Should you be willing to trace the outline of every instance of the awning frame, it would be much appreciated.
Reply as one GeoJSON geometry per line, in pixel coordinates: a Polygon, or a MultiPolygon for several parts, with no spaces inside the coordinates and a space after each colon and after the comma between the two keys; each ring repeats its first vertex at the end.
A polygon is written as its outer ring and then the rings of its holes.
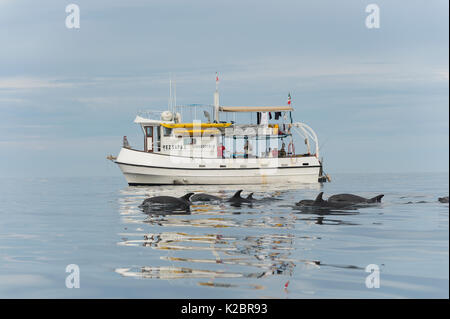
{"type": "Polygon", "coordinates": [[[293,111],[293,108],[290,106],[219,106],[219,111],[222,112],[272,112],[289,111],[293,111]]]}

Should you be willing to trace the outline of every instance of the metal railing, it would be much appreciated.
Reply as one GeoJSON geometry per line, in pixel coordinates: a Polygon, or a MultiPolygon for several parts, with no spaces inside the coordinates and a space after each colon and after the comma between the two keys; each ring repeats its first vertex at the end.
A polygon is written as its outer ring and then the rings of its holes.
{"type": "Polygon", "coordinates": [[[161,113],[165,111],[153,110],[139,110],[137,113],[138,116],[148,119],[159,120],[161,119],[161,113]]]}

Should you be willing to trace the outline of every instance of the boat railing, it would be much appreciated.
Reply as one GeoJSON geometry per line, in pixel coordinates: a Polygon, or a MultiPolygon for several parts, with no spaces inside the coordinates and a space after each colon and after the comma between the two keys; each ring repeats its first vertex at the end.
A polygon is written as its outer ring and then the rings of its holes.
{"type": "Polygon", "coordinates": [[[155,120],[160,120],[161,118],[161,114],[165,111],[153,110],[139,110],[137,113],[137,115],[143,118],[155,120]]]}
{"type": "Polygon", "coordinates": [[[296,132],[305,139],[305,144],[307,145],[308,153],[310,153],[310,142],[309,144],[310,139],[314,142],[315,150],[315,155],[318,159],[319,157],[319,145],[318,138],[316,134],[313,129],[306,124],[305,123],[295,122],[297,123],[292,123],[292,125],[296,132]]]}
{"type": "Polygon", "coordinates": [[[199,121],[207,123],[208,122],[213,122],[214,118],[213,119],[214,113],[213,114],[214,107],[213,105],[205,104],[187,104],[183,105],[178,105],[174,106],[174,112],[180,114],[183,122],[190,122],[199,121]]]}
{"type": "Polygon", "coordinates": [[[137,115],[147,119],[160,120],[161,114],[165,111],[169,111],[175,113],[179,113],[183,121],[192,122],[196,120],[199,120],[203,122],[208,122],[212,121],[213,112],[212,111],[214,106],[205,104],[189,104],[185,105],[175,105],[172,109],[160,110],[140,110],[137,115]]]}

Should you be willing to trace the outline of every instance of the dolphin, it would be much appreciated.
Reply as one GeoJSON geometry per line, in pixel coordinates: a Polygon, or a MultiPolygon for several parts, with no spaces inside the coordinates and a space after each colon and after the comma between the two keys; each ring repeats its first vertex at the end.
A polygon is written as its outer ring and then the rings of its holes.
{"type": "Polygon", "coordinates": [[[259,199],[257,199],[253,197],[254,193],[250,193],[247,197],[246,199],[252,202],[266,202],[271,201],[282,200],[273,196],[264,197],[259,199]]]}
{"type": "Polygon", "coordinates": [[[438,198],[438,201],[442,203],[449,203],[449,196],[444,197],[438,198]]]}
{"type": "Polygon", "coordinates": [[[376,196],[372,198],[366,199],[366,198],[351,194],[336,194],[338,195],[333,195],[328,198],[328,202],[343,202],[355,204],[374,203],[379,203],[384,195],[382,194],[376,196]]]}
{"type": "Polygon", "coordinates": [[[139,207],[145,209],[151,209],[154,207],[160,208],[165,207],[163,208],[180,209],[189,209],[191,204],[190,197],[195,193],[188,193],[182,197],[162,196],[158,196],[145,199],[139,207]]]}
{"type": "Polygon", "coordinates": [[[296,206],[321,206],[324,201],[322,197],[323,196],[323,192],[319,193],[315,200],[302,200],[297,203],[296,202],[296,206]]]}
{"type": "Polygon", "coordinates": [[[250,201],[254,201],[257,199],[253,198],[253,194],[255,193],[250,193],[247,197],[246,199],[250,201]]]}
{"type": "Polygon", "coordinates": [[[320,192],[316,198],[315,200],[302,200],[297,203],[296,202],[296,206],[310,207],[321,208],[327,208],[327,209],[331,208],[338,209],[343,208],[347,208],[353,206],[353,203],[347,202],[337,202],[330,201],[332,202],[323,199],[323,192],[320,192]]]}
{"type": "Polygon", "coordinates": [[[219,201],[223,200],[222,198],[212,195],[204,193],[197,193],[199,194],[194,194],[190,199],[191,202],[198,202],[215,201],[219,201]]]}
{"type": "Polygon", "coordinates": [[[241,192],[244,190],[238,190],[232,197],[227,200],[228,202],[232,202],[233,204],[250,203],[252,202],[252,199],[245,198],[241,197],[241,192]]]}

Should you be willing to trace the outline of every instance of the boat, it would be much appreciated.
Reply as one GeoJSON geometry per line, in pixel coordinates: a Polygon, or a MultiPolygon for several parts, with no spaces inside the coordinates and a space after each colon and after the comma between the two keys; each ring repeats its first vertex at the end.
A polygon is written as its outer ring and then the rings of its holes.
{"type": "Polygon", "coordinates": [[[216,90],[214,94],[214,105],[198,104],[178,105],[170,93],[168,110],[162,111],[153,111],[139,112],[134,121],[140,126],[144,137],[142,149],[132,148],[125,135],[123,145],[117,157],[111,155],[107,158],[118,164],[129,186],[150,185],[219,185],[317,183],[324,180],[322,162],[319,158],[319,145],[317,135],[311,127],[304,123],[293,121],[293,108],[289,94],[287,105],[269,106],[225,106],[219,104],[219,93],[216,78],[216,90]],[[299,136],[304,148],[303,152],[297,152],[296,137],[299,136]],[[250,117],[251,120],[237,121],[237,116],[250,117]]]}

